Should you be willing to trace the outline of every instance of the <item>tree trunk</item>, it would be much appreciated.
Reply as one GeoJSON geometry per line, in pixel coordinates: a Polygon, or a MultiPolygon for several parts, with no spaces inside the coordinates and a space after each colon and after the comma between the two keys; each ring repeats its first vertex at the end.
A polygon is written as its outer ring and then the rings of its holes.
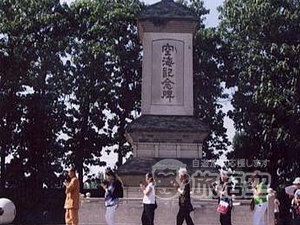
{"type": "Polygon", "coordinates": [[[78,178],[80,183],[80,191],[84,190],[83,189],[83,160],[81,160],[79,159],[76,166],[78,174],[78,178]]]}
{"type": "Polygon", "coordinates": [[[117,167],[120,167],[123,163],[123,155],[121,151],[120,152],[119,150],[118,155],[117,167]]]}
{"type": "Polygon", "coordinates": [[[77,149],[75,158],[75,162],[77,169],[77,170],[79,177],[80,186],[80,190],[83,190],[83,166],[84,160],[85,142],[85,138],[87,130],[88,125],[89,109],[89,103],[87,103],[84,107],[83,115],[83,119],[81,127],[81,131],[78,149],[77,149]]]}
{"type": "Polygon", "coordinates": [[[6,159],[5,154],[5,148],[1,148],[1,153],[0,151],[1,157],[1,161],[0,170],[1,174],[0,187],[0,192],[5,189],[5,157],[6,159]]]}
{"type": "Polygon", "coordinates": [[[118,169],[123,163],[123,158],[125,153],[124,153],[123,149],[125,142],[125,138],[124,140],[125,134],[125,127],[126,121],[125,123],[126,118],[124,114],[123,116],[120,117],[121,122],[120,120],[119,135],[120,135],[118,143],[119,147],[118,152],[118,160],[116,165],[118,169]]]}

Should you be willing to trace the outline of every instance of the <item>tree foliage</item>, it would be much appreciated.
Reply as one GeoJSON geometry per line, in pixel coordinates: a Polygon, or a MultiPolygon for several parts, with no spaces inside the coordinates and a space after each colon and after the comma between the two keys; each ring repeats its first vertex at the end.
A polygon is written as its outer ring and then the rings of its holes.
{"type": "MultiPolygon", "coordinates": [[[[144,8],[144,4],[137,0],[89,0],[75,1],[71,5],[61,4],[59,0],[2,0],[0,4],[0,87],[1,108],[0,115],[0,147],[2,160],[9,155],[13,158],[6,166],[2,165],[1,175],[10,187],[16,187],[28,183],[37,188],[42,188],[43,184],[55,188],[58,182],[56,174],[63,171],[62,165],[76,165],[81,179],[90,165],[102,166],[106,164],[102,159],[103,149],[116,152],[118,156],[118,166],[122,164],[124,159],[132,149],[125,137],[125,127],[140,112],[142,47],[138,37],[136,19],[139,12],[144,8]]],[[[195,116],[210,125],[211,131],[204,146],[208,157],[215,157],[212,150],[225,150],[228,142],[223,125],[223,117],[218,100],[225,96],[221,87],[222,75],[219,67],[220,43],[221,39],[214,29],[206,29],[203,23],[204,15],[208,12],[200,0],[195,0],[188,3],[181,2],[196,11],[199,17],[199,24],[194,39],[194,82],[195,116]]]]}
{"type": "Polygon", "coordinates": [[[70,7],[63,5],[57,0],[31,1],[8,1],[1,1],[1,52],[1,110],[1,136],[2,176],[4,177],[4,160],[7,155],[12,155],[13,159],[7,166],[7,174],[5,179],[12,185],[24,179],[34,179],[40,188],[44,181],[48,184],[53,177],[53,172],[62,172],[61,163],[77,166],[82,180],[83,169],[87,170],[89,165],[104,166],[105,162],[101,161],[102,151],[104,147],[112,146],[119,155],[119,165],[130,148],[125,139],[125,126],[133,117],[133,111],[138,111],[140,103],[141,47],[137,37],[136,22],[136,15],[144,5],[138,1],[79,1],[72,3],[70,7]]]}
{"type": "Polygon", "coordinates": [[[225,114],[222,110],[222,106],[220,100],[224,100],[227,96],[224,92],[222,85],[221,85],[224,78],[219,67],[220,63],[220,55],[221,53],[220,48],[221,38],[214,28],[205,28],[203,21],[204,21],[204,17],[209,11],[204,8],[202,0],[195,0],[190,2],[190,7],[196,12],[199,17],[199,25],[194,36],[193,68],[194,72],[194,100],[195,116],[209,125],[210,131],[203,145],[203,149],[207,158],[218,158],[223,152],[227,150],[229,143],[223,121],[225,114]]]}
{"type": "Polygon", "coordinates": [[[251,152],[251,158],[264,159],[270,159],[268,170],[273,176],[274,185],[285,180],[277,180],[277,173],[292,179],[297,173],[295,169],[299,167],[298,162],[300,158],[299,151],[300,103],[299,98],[300,90],[299,69],[300,38],[299,31],[300,13],[300,2],[296,0],[253,0],[249,1],[239,0],[226,1],[221,11],[222,15],[220,30],[223,41],[223,70],[226,75],[226,81],[227,87],[236,87],[232,102],[234,109],[230,114],[234,121],[236,129],[243,132],[245,137],[244,149],[251,152]]]}
{"type": "Polygon", "coordinates": [[[104,147],[116,147],[115,151],[118,155],[119,165],[122,164],[122,160],[128,151],[128,145],[125,136],[125,127],[129,119],[133,119],[132,112],[137,109],[139,99],[141,70],[140,55],[141,48],[137,36],[135,17],[142,4],[137,1],[78,1],[71,5],[71,12],[72,16],[70,24],[72,24],[70,38],[70,43],[68,53],[71,59],[66,62],[70,68],[70,80],[72,84],[69,98],[70,108],[67,113],[68,117],[65,132],[68,136],[67,144],[67,148],[71,153],[67,159],[69,163],[74,161],[80,172],[80,177],[82,178],[82,168],[91,165],[105,165],[105,162],[100,161],[101,152],[104,147]]]}
{"type": "Polygon", "coordinates": [[[66,46],[65,38],[62,34],[65,21],[64,10],[59,1],[45,0],[37,2],[32,0],[18,1],[11,1],[5,0],[0,2],[1,60],[1,127],[1,152],[5,155],[11,154],[13,158],[8,166],[6,173],[2,174],[10,185],[14,185],[23,180],[29,180],[34,185],[41,187],[43,182],[50,183],[55,180],[54,171],[62,171],[61,160],[62,153],[62,146],[58,136],[64,123],[64,103],[60,97],[64,77],[61,56],[62,49],[66,46]]]}
{"type": "Polygon", "coordinates": [[[132,149],[125,137],[125,126],[134,119],[136,114],[140,111],[141,91],[141,73],[142,69],[141,54],[142,49],[140,41],[138,37],[137,28],[137,14],[141,11],[144,6],[140,1],[134,0],[126,1],[120,0],[107,4],[110,10],[108,14],[106,23],[110,31],[107,36],[108,44],[110,47],[108,62],[109,62],[108,70],[110,74],[111,89],[110,90],[110,100],[108,103],[108,107],[110,111],[114,116],[108,122],[111,128],[116,127],[116,132],[112,134],[114,148],[114,152],[118,153],[118,159],[117,166],[119,166],[123,163],[123,159],[132,149]]]}

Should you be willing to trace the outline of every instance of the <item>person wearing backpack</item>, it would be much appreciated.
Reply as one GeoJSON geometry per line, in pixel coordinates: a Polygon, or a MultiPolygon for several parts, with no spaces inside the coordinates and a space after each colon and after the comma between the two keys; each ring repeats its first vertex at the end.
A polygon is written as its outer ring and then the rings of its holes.
{"type": "Polygon", "coordinates": [[[105,173],[106,177],[106,182],[102,183],[101,186],[105,191],[105,204],[106,210],[105,217],[107,225],[114,225],[115,213],[117,208],[120,201],[119,198],[123,196],[121,196],[122,189],[123,191],[121,182],[117,179],[116,174],[109,168],[108,167],[105,173]]]}
{"type": "Polygon", "coordinates": [[[154,225],[154,216],[155,210],[157,206],[156,204],[155,193],[154,179],[153,178],[152,173],[147,173],[145,176],[145,181],[146,179],[147,186],[146,186],[141,183],[140,185],[140,189],[143,193],[144,195],[143,200],[143,204],[144,208],[141,219],[142,223],[142,225],[154,225]]]}

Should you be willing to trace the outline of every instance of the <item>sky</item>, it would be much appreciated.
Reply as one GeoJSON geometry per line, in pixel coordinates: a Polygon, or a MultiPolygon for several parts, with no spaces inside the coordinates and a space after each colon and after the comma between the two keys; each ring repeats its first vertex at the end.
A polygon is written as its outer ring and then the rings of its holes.
{"type": "MultiPolygon", "coordinates": [[[[225,1],[223,0],[203,0],[205,8],[210,10],[209,14],[205,16],[204,24],[208,27],[215,27],[218,25],[219,21],[218,19],[219,15],[217,8],[225,1]]],[[[233,124],[233,121],[227,117],[224,120],[224,125],[227,129],[227,134],[230,141],[231,141],[234,135],[235,131],[233,124]]],[[[107,166],[114,167],[115,163],[117,159],[117,155],[113,153],[112,152],[109,156],[104,152],[102,157],[101,158],[102,161],[106,161],[107,162],[107,166]]],[[[223,107],[222,111],[226,112],[231,109],[232,109],[232,106],[229,99],[227,100],[221,100],[220,103],[221,103],[223,107]]],[[[159,2],[161,0],[144,0],[145,3],[149,5],[152,4],[159,2]]],[[[99,170],[99,168],[93,166],[90,168],[92,173],[97,173],[99,170]]],[[[230,95],[232,94],[233,90],[226,90],[224,91],[230,95]]],[[[61,0],[61,2],[67,2],[68,4],[74,0],[61,0]]],[[[221,157],[223,158],[218,162],[222,165],[225,158],[226,157],[221,157]]],[[[101,168],[100,171],[104,171],[104,168],[101,168]]]]}
{"type": "MultiPolygon", "coordinates": [[[[206,15],[205,25],[208,27],[214,27],[218,25],[218,16],[219,14],[217,10],[217,7],[221,5],[224,1],[225,0],[203,0],[205,8],[210,10],[210,14],[206,15]]],[[[161,0],[141,0],[144,2],[149,5],[152,4],[159,2],[161,0]]],[[[72,2],[74,0],[61,0],[61,2],[67,2],[68,4],[72,2]]]]}
{"type": "MultiPolygon", "coordinates": [[[[219,21],[218,20],[218,16],[219,14],[217,10],[217,7],[221,5],[224,1],[225,0],[203,0],[205,8],[210,10],[210,11],[209,15],[206,16],[205,25],[208,27],[215,27],[217,26],[219,21]]],[[[161,0],[145,0],[143,1],[147,4],[153,4],[158,2],[161,0]]]]}

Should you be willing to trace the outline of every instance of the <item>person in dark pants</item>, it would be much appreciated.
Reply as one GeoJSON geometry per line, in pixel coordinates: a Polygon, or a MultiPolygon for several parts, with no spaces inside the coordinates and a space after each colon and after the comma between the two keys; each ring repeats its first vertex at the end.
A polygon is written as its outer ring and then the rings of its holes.
{"type": "Polygon", "coordinates": [[[300,189],[296,190],[296,191],[294,195],[294,198],[292,202],[291,209],[292,216],[291,225],[300,225],[300,189]]]}
{"type": "Polygon", "coordinates": [[[229,180],[228,176],[226,172],[222,172],[221,175],[221,182],[217,189],[219,196],[219,203],[221,200],[226,202],[229,204],[227,212],[225,213],[226,214],[220,213],[220,221],[221,225],[232,225],[231,219],[232,201],[231,195],[230,193],[232,188],[232,184],[229,182],[227,181],[229,180]]]}
{"type": "Polygon", "coordinates": [[[291,213],[290,215],[291,200],[288,194],[286,194],[285,189],[280,189],[280,190],[278,193],[278,198],[280,202],[279,211],[279,216],[278,225],[289,225],[291,222],[291,213]]]}
{"type": "Polygon", "coordinates": [[[144,196],[143,201],[144,209],[142,215],[141,222],[142,220],[142,225],[154,225],[154,215],[156,207],[155,196],[155,192],[154,181],[153,177],[151,173],[147,173],[145,177],[145,178],[147,185],[147,186],[142,185],[144,184],[140,184],[140,190],[143,191],[144,196]]]}
{"type": "Polygon", "coordinates": [[[292,216],[296,216],[294,215],[293,214],[293,206],[291,209],[291,201],[294,202],[295,197],[295,193],[300,187],[300,177],[297,177],[293,182],[293,184],[286,187],[279,192],[279,196],[278,197],[280,202],[279,213],[279,220],[278,225],[291,225],[293,222],[292,216]]]}
{"type": "Polygon", "coordinates": [[[181,168],[178,173],[179,175],[180,182],[180,186],[178,189],[179,194],[180,192],[179,201],[179,211],[177,215],[177,225],[182,225],[185,219],[187,225],[194,225],[193,221],[190,215],[190,214],[193,210],[193,207],[191,203],[190,194],[190,186],[189,184],[187,172],[185,168],[181,168]]]}

